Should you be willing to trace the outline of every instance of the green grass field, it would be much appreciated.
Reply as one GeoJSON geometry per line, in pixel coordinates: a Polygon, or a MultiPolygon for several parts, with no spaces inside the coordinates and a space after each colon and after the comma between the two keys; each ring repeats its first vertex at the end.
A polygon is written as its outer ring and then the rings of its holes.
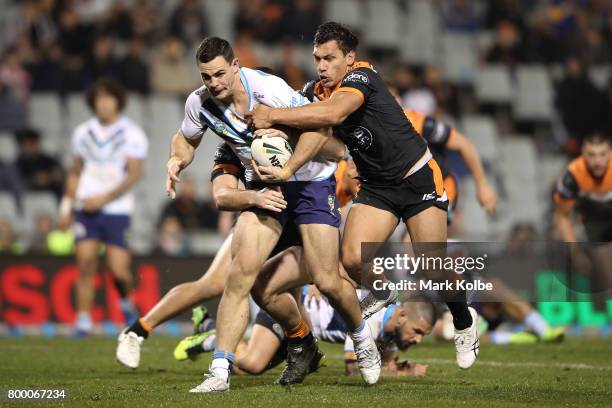
{"type": "MultiPolygon", "coordinates": [[[[374,387],[363,387],[359,378],[344,377],[341,346],[323,344],[323,348],[327,354],[326,367],[309,377],[303,385],[288,388],[272,385],[281,368],[257,377],[233,377],[231,392],[226,394],[202,395],[189,394],[188,390],[203,380],[202,374],[210,362],[206,357],[195,363],[173,361],[172,351],[177,339],[153,338],[145,343],[140,369],[133,371],[119,366],[114,357],[115,341],[107,338],[94,338],[80,341],[61,339],[0,339],[0,384],[2,391],[0,406],[26,406],[22,403],[7,402],[6,390],[28,388],[65,389],[68,395],[63,405],[86,407],[126,406],[135,407],[181,406],[189,407],[216,406],[306,407],[317,406],[385,407],[390,406],[445,407],[466,406],[471,407],[540,406],[559,407],[612,406],[612,339],[573,339],[562,344],[500,347],[483,345],[479,360],[472,369],[463,372],[455,366],[453,344],[426,343],[412,349],[405,355],[412,361],[429,364],[428,376],[421,378],[384,378],[374,387]]],[[[36,403],[36,406],[60,404],[56,402],[36,403]]]]}

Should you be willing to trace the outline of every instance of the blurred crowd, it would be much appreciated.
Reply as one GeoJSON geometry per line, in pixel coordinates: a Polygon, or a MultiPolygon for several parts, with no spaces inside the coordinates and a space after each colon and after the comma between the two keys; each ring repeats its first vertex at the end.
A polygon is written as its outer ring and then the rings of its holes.
{"type": "MultiPolygon", "coordinates": [[[[130,92],[143,95],[168,94],[181,98],[201,84],[193,59],[193,50],[204,36],[211,34],[211,13],[206,0],[179,0],[168,2],[160,0],[5,0],[0,3],[17,11],[16,15],[3,25],[0,46],[0,131],[14,135],[19,151],[14,162],[0,161],[0,190],[14,192],[17,202],[24,191],[49,191],[60,197],[65,173],[61,162],[44,152],[41,146],[42,129],[29,129],[28,102],[34,92],[55,92],[61,94],[84,91],[97,78],[109,76],[119,80],[130,92]]],[[[441,29],[448,33],[473,34],[490,32],[491,38],[479,55],[481,64],[502,64],[513,70],[520,64],[537,64],[560,69],[554,84],[554,102],[560,130],[553,125],[549,130],[564,133],[565,139],[555,147],[562,153],[575,156],[581,138],[595,131],[612,132],[612,80],[608,78],[604,87],[595,85],[588,72],[592,66],[609,66],[612,61],[612,2],[608,0],[432,0],[438,12],[441,29]]],[[[243,66],[269,65],[256,51],[259,46],[274,47],[278,52],[273,69],[297,89],[309,78],[308,69],[301,65],[296,55],[298,49],[311,43],[316,28],[325,18],[325,0],[237,0],[233,18],[233,46],[243,66]]],[[[398,63],[397,52],[381,59],[366,43],[359,55],[365,58],[370,56],[399,90],[404,105],[427,114],[457,119],[467,111],[483,109],[474,98],[473,89],[447,81],[442,66],[398,63]]],[[[158,252],[189,253],[183,238],[174,238],[186,229],[206,229],[226,234],[232,221],[219,215],[208,201],[197,200],[191,189],[183,187],[183,196],[163,209],[157,224],[160,231],[158,252]]],[[[54,214],[41,214],[31,249],[50,251],[45,239],[54,229],[54,214]]],[[[10,220],[0,220],[0,252],[22,252],[10,220]]],[[[411,0],[395,0],[404,11],[411,0]]]]}

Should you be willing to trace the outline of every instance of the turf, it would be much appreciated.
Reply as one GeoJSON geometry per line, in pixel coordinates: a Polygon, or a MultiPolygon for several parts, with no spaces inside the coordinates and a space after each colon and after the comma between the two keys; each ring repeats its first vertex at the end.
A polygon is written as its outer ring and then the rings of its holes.
{"type": "Polygon", "coordinates": [[[0,339],[0,370],[1,406],[20,406],[6,401],[6,390],[13,388],[65,389],[68,394],[62,405],[85,407],[127,406],[134,407],[180,406],[189,407],[215,406],[308,407],[322,406],[381,407],[394,406],[449,407],[461,406],[474,407],[539,406],[560,407],[612,406],[612,339],[573,339],[562,344],[525,346],[483,346],[480,359],[472,369],[463,372],[455,366],[453,345],[426,343],[411,350],[406,356],[412,361],[429,364],[428,376],[421,378],[383,378],[377,386],[365,387],[358,378],[344,376],[341,346],[322,345],[327,355],[325,367],[309,377],[303,385],[283,389],[272,384],[281,368],[257,377],[234,377],[230,394],[194,395],[186,391],[201,382],[209,361],[206,357],[196,363],[173,361],[172,350],[178,340],[170,338],[152,338],[146,342],[140,368],[133,371],[120,367],[114,358],[115,340],[104,338],[93,338],[79,341],[64,339],[0,339]]]}

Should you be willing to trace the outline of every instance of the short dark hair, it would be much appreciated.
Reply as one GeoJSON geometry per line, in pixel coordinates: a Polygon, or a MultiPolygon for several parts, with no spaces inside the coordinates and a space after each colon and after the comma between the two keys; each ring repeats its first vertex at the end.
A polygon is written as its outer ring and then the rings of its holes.
{"type": "Polygon", "coordinates": [[[231,45],[227,40],[217,37],[206,37],[201,43],[196,53],[196,60],[200,63],[205,63],[209,62],[218,56],[222,56],[230,64],[234,59],[234,52],[231,45]]]}
{"type": "Polygon", "coordinates": [[[588,143],[593,144],[598,144],[607,143],[611,145],[612,145],[612,140],[609,135],[606,134],[601,132],[598,132],[590,134],[583,139],[583,145],[588,143]]]}
{"type": "Polygon", "coordinates": [[[95,100],[98,94],[101,92],[107,93],[113,96],[117,101],[119,111],[121,112],[124,108],[127,101],[127,97],[125,89],[117,80],[109,77],[101,77],[93,83],[87,92],[86,99],[87,104],[92,111],[95,112],[95,100]]]}
{"type": "Polygon", "coordinates": [[[314,38],[314,45],[316,46],[335,40],[345,55],[351,51],[356,51],[359,41],[357,37],[344,25],[334,22],[327,22],[320,25],[318,28],[314,38]]]}
{"type": "Polygon", "coordinates": [[[39,131],[35,129],[29,128],[24,128],[19,130],[14,133],[15,139],[15,141],[19,144],[20,144],[26,141],[39,141],[41,136],[39,131]]]}
{"type": "Polygon", "coordinates": [[[411,320],[423,320],[432,327],[434,326],[437,319],[437,315],[436,310],[434,304],[430,301],[420,296],[417,296],[409,300],[402,303],[402,306],[411,320]]]}

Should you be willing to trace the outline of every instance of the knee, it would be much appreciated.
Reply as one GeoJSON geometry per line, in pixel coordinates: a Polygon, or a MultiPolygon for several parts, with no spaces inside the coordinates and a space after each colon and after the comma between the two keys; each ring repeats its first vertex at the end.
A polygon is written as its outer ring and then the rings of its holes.
{"type": "Polygon", "coordinates": [[[344,267],[349,275],[352,276],[359,274],[362,268],[361,254],[359,249],[353,248],[343,248],[342,261],[344,267]]]}
{"type": "Polygon", "coordinates": [[[239,264],[233,265],[224,288],[224,293],[247,296],[251,290],[253,286],[256,273],[252,268],[239,264]]]}
{"type": "Polygon", "coordinates": [[[314,282],[317,287],[322,294],[329,298],[335,298],[338,293],[340,292],[341,278],[335,275],[325,277],[324,279],[318,279],[314,282]]]}

